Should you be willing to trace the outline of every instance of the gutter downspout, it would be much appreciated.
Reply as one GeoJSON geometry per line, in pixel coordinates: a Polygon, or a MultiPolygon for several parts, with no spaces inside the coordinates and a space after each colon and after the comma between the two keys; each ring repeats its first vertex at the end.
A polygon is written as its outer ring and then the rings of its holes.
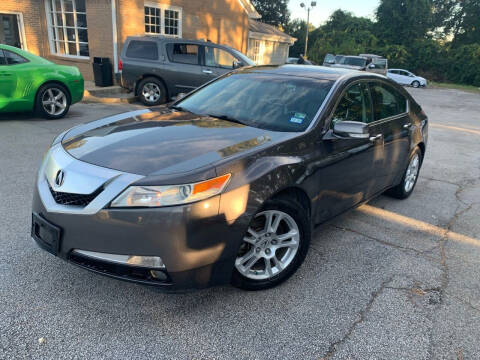
{"type": "Polygon", "coordinates": [[[111,0],[112,10],[112,23],[113,43],[113,47],[114,73],[117,74],[119,73],[118,66],[118,44],[117,23],[117,17],[116,0],[111,0]]]}

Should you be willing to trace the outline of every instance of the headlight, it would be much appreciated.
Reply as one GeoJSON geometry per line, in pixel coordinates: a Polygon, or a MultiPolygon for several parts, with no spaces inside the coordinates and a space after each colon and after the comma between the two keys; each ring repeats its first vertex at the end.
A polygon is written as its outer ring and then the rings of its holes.
{"type": "Polygon", "coordinates": [[[179,185],[155,186],[132,186],[128,188],[112,202],[111,207],[159,207],[186,204],[206,199],[221,193],[227,184],[231,176],[230,173],[222,176],[198,183],[179,185]]]}

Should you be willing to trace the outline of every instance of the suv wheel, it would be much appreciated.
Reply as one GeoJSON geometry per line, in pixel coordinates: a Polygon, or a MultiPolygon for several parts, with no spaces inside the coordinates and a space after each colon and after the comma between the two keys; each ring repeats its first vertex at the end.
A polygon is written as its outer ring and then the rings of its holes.
{"type": "Polygon", "coordinates": [[[161,104],[164,104],[167,100],[165,87],[161,81],[153,77],[149,77],[141,81],[138,88],[138,94],[140,99],[142,103],[148,106],[153,106],[161,104]]]}
{"type": "Polygon", "coordinates": [[[35,109],[39,116],[49,119],[58,119],[64,117],[68,113],[70,105],[70,100],[67,89],[63,85],[57,84],[46,84],[41,86],[37,93],[35,105],[35,109]]]}
{"type": "Polygon", "coordinates": [[[412,193],[414,189],[417,182],[422,162],[422,154],[421,150],[417,147],[410,156],[408,165],[403,176],[400,184],[393,188],[387,191],[387,194],[393,197],[400,199],[405,199],[409,197],[412,193]]]}
{"type": "Polygon", "coordinates": [[[270,201],[254,216],[244,237],[235,262],[235,267],[232,279],[232,285],[247,290],[261,290],[273,287],[283,282],[293,275],[303,262],[308,251],[311,234],[311,227],[308,215],[303,207],[294,200],[283,198],[270,201]]]}

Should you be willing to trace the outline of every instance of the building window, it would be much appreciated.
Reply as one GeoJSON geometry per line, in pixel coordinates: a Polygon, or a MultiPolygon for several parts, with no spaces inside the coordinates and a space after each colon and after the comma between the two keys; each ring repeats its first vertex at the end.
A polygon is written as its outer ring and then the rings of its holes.
{"type": "Polygon", "coordinates": [[[88,35],[86,13],[85,0],[46,0],[46,6],[48,30],[51,52],[53,54],[64,56],[85,57],[89,57],[88,35]]]}
{"type": "Polygon", "coordinates": [[[176,37],[182,37],[182,8],[168,5],[147,3],[145,5],[145,34],[162,35],[166,35],[176,37]]]}
{"type": "Polygon", "coordinates": [[[256,40],[251,38],[250,43],[250,56],[254,62],[258,65],[263,63],[263,53],[265,48],[265,44],[264,41],[256,40]]]}

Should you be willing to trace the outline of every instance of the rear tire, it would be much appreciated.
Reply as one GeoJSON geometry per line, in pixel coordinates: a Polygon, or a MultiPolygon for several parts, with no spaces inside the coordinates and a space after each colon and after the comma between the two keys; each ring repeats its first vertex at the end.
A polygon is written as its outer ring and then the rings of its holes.
{"type": "Polygon", "coordinates": [[[35,112],[40,116],[49,119],[59,119],[64,117],[68,113],[71,102],[69,93],[65,86],[55,83],[42,85],[37,92],[35,103],[35,112]]]}
{"type": "Polygon", "coordinates": [[[140,100],[144,105],[149,106],[154,106],[166,103],[167,99],[167,94],[166,89],[162,81],[156,78],[152,77],[147,77],[140,82],[138,86],[138,95],[140,100]]]}
{"type": "Polygon", "coordinates": [[[418,180],[420,169],[422,164],[423,156],[421,150],[417,147],[412,153],[409,158],[408,164],[403,176],[400,184],[388,190],[386,194],[392,197],[399,199],[406,199],[412,194],[418,180]]]}
{"type": "Polygon", "coordinates": [[[420,87],[420,82],[418,81],[413,81],[411,85],[413,86],[411,87],[418,88],[420,87]]]}
{"type": "Polygon", "coordinates": [[[308,213],[298,202],[291,198],[281,198],[268,201],[260,211],[253,218],[246,233],[235,262],[235,266],[232,278],[232,285],[239,288],[252,291],[268,289],[279,285],[293,275],[303,262],[308,251],[311,235],[311,225],[308,213]],[[266,226],[268,218],[270,223],[270,227],[266,226]]]}

